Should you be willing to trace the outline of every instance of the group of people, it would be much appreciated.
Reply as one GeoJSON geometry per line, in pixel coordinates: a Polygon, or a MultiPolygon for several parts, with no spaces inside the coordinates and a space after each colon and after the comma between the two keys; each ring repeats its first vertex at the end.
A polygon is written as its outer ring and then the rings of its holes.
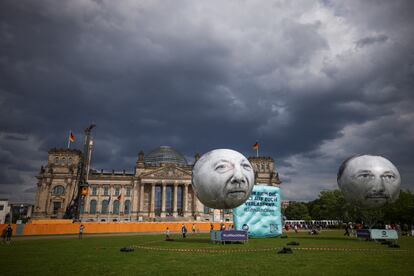
{"type": "Polygon", "coordinates": [[[13,234],[13,229],[9,223],[7,227],[3,229],[1,236],[2,236],[2,242],[5,243],[9,243],[11,242],[12,232],[13,234]]]}
{"type": "MultiPolygon", "coordinates": [[[[181,226],[181,230],[182,238],[186,238],[187,236],[187,232],[188,232],[187,228],[185,224],[182,224],[181,226]]],[[[168,241],[172,241],[171,234],[169,227],[167,227],[165,231],[165,240],[168,241]]],[[[194,234],[198,231],[195,224],[193,222],[192,227],[192,233],[194,234]]]]}

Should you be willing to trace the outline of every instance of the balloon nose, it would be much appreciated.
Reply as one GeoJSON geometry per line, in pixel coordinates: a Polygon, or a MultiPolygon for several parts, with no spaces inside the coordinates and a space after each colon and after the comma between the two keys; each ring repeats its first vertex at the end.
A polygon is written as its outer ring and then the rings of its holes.
{"type": "Polygon", "coordinates": [[[241,168],[236,167],[234,171],[234,174],[231,180],[231,184],[245,184],[246,182],[246,180],[244,176],[241,171],[241,168]]]}

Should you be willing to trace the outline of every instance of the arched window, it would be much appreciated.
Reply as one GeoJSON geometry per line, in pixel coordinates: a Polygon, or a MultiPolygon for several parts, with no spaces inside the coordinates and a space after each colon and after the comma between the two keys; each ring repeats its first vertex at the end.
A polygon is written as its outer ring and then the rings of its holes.
{"type": "Polygon", "coordinates": [[[90,214],[96,214],[97,201],[95,200],[91,200],[90,203],[90,214]]]}
{"type": "Polygon", "coordinates": [[[103,200],[102,202],[102,206],[101,213],[104,214],[108,214],[109,204],[108,200],[103,200]]]}
{"type": "Polygon", "coordinates": [[[119,214],[119,207],[120,203],[119,200],[115,200],[113,204],[113,214],[119,214]]]}
{"type": "Polygon", "coordinates": [[[56,155],[54,162],[56,165],[57,163],[58,165],[59,159],[56,155]]]}
{"type": "Polygon", "coordinates": [[[68,159],[68,164],[71,165],[72,165],[72,158],[70,156],[68,159]]]}
{"type": "Polygon", "coordinates": [[[61,160],[61,164],[64,165],[66,165],[66,159],[64,156],[61,160]]]}
{"type": "Polygon", "coordinates": [[[126,200],[124,204],[124,214],[130,214],[130,200],[126,200]]]}
{"type": "Polygon", "coordinates": [[[65,188],[62,186],[60,185],[53,188],[53,195],[64,195],[65,191],[65,188]]]}

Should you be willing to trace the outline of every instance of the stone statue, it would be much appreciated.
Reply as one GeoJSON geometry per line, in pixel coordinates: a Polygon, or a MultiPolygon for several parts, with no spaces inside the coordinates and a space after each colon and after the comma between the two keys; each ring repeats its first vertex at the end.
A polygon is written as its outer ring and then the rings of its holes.
{"type": "Polygon", "coordinates": [[[218,209],[232,209],[244,203],[249,197],[253,188],[255,179],[253,169],[251,164],[243,155],[236,151],[228,149],[217,149],[209,152],[200,157],[195,164],[193,168],[193,188],[196,195],[201,202],[208,207],[218,209]]]}
{"type": "Polygon", "coordinates": [[[338,172],[337,179],[338,184],[344,195],[345,199],[362,207],[371,208],[377,208],[382,206],[387,202],[391,203],[397,200],[399,196],[400,186],[401,180],[400,175],[396,167],[388,160],[380,156],[366,155],[359,156],[354,156],[344,161],[340,167],[338,172]]]}

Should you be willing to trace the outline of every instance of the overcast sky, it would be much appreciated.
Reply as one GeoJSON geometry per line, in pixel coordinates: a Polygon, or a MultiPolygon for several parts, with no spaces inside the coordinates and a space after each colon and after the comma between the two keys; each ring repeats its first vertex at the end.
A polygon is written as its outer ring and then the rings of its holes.
{"type": "Polygon", "coordinates": [[[55,147],[66,148],[68,132],[72,128],[76,138],[73,147],[81,149],[84,129],[93,121],[98,125],[93,131],[95,143],[92,164],[95,169],[132,171],[139,151],[149,152],[160,145],[171,145],[192,161],[195,153],[203,153],[216,148],[232,148],[250,157],[255,154],[251,147],[257,140],[260,144],[260,155],[273,157],[282,182],[282,200],[314,200],[321,190],[337,189],[336,174],[342,161],[351,155],[365,153],[385,156],[396,165],[402,176],[402,188],[414,190],[414,2],[410,0],[282,1],[137,1],[86,0],[70,1],[38,0],[29,1],[1,0],[0,5],[0,197],[18,201],[34,202],[37,175],[41,166],[46,164],[48,149],[55,147]]]}

